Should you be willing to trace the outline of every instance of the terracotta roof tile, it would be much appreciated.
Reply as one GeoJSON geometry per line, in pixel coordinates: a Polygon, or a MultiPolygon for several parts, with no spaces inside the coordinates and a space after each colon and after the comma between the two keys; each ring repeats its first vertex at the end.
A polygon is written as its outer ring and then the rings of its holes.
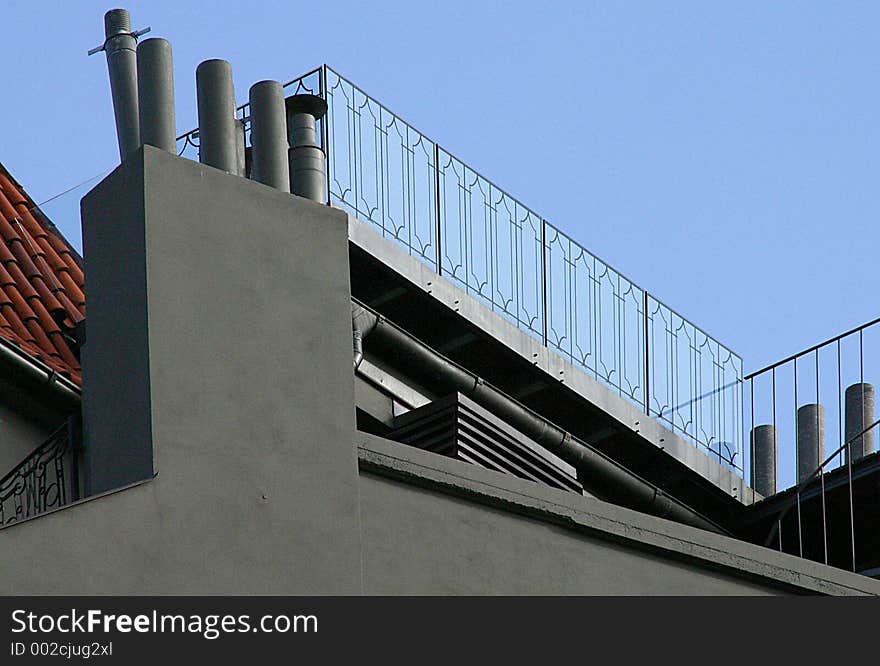
{"type": "Polygon", "coordinates": [[[76,383],[81,385],[81,368],[71,341],[72,328],[85,317],[85,304],[83,271],[75,252],[42,213],[38,212],[34,202],[0,163],[0,336],[76,383]]]}

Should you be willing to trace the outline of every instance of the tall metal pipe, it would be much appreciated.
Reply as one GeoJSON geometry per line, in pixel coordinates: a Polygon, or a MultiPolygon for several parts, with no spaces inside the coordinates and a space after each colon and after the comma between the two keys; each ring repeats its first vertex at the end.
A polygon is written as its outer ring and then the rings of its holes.
{"type": "Polygon", "coordinates": [[[200,162],[230,173],[238,173],[237,128],[235,97],[231,65],[227,60],[213,59],[199,63],[196,73],[199,131],[199,156],[200,162]]]}
{"type": "Polygon", "coordinates": [[[152,38],[139,43],[137,50],[137,78],[140,133],[141,144],[154,146],[171,153],[176,153],[176,124],[174,91],[172,46],[166,39],[152,38]]]}
{"type": "Polygon", "coordinates": [[[251,120],[251,140],[253,151],[253,179],[285,192],[290,192],[287,132],[285,106],[282,85],[276,81],[267,80],[258,82],[251,86],[249,93],[251,120]]]}
{"type": "MultiPolygon", "coordinates": [[[[874,393],[874,385],[867,383],[858,383],[848,386],[845,392],[845,441],[847,442],[858,435],[875,421],[874,411],[875,402],[874,393]]],[[[873,428],[850,443],[847,455],[851,453],[853,462],[874,451],[874,433],[873,428]]]]}
{"type": "Polygon", "coordinates": [[[122,162],[140,146],[137,74],[137,35],[131,31],[131,21],[129,12],[124,9],[111,9],[104,15],[105,39],[103,46],[93,51],[104,50],[106,55],[120,156],[122,162]]]}
{"type": "Polygon", "coordinates": [[[288,140],[290,145],[289,154],[290,185],[292,193],[320,203],[326,203],[326,167],[325,155],[318,142],[316,127],[317,120],[323,117],[327,110],[326,101],[317,95],[300,94],[287,98],[286,103],[288,140]]]}
{"type": "Polygon", "coordinates": [[[765,498],[775,494],[777,489],[777,432],[774,425],[757,425],[751,432],[753,456],[753,477],[754,489],[765,498]]]}
{"type": "Polygon", "coordinates": [[[799,483],[810,477],[816,470],[825,457],[825,408],[821,404],[809,403],[797,409],[797,443],[798,479],[799,483]]]}

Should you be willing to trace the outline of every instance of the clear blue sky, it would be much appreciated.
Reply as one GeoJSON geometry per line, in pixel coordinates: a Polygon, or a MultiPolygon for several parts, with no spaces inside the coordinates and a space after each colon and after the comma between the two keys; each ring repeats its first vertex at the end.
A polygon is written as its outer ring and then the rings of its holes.
{"type": "MultiPolygon", "coordinates": [[[[877,290],[880,196],[880,50],[877,45],[880,3],[761,2],[438,2],[178,2],[127,2],[135,27],[148,26],[174,43],[179,132],[196,125],[194,71],[200,61],[218,56],[232,61],[240,102],[253,82],[268,78],[286,80],[325,61],[597,254],[742,355],[748,371],[880,314],[877,290]]],[[[115,5],[87,1],[4,0],[0,17],[1,89],[0,159],[38,202],[117,164],[117,152],[104,55],[88,58],[85,51],[103,41],[102,13],[115,5]]],[[[45,208],[64,233],[80,248],[77,202],[83,188],[45,208]]]]}

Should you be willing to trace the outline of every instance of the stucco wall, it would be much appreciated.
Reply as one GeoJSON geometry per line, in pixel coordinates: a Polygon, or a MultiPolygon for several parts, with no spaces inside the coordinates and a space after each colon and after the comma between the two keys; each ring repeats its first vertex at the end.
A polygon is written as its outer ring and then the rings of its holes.
{"type": "Polygon", "coordinates": [[[241,456],[211,456],[195,449],[177,459],[178,467],[151,480],[0,530],[0,557],[5,562],[0,584],[1,594],[320,594],[336,591],[339,566],[353,567],[362,578],[362,587],[349,592],[371,594],[698,594],[703,595],[880,594],[880,582],[586,498],[545,487],[358,432],[351,444],[358,447],[361,471],[358,479],[360,556],[356,565],[332,548],[337,517],[345,518],[344,506],[331,503],[305,507],[300,500],[313,491],[285,469],[283,453],[263,451],[262,462],[243,466],[242,461],[265,447],[246,440],[239,442],[241,456]],[[319,510],[324,514],[327,531],[296,521],[319,510]],[[230,491],[207,498],[206,486],[230,491]],[[264,488],[275,489],[264,499],[264,488]]]}
{"type": "Polygon", "coordinates": [[[578,533],[550,523],[374,475],[365,473],[361,478],[365,592],[369,594],[494,594],[681,595],[727,595],[780,594],[779,590],[722,573],[621,545],[612,541],[578,533]]]}
{"type": "Polygon", "coordinates": [[[4,404],[0,403],[0,478],[4,475],[47,438],[50,432],[43,424],[37,422],[31,417],[12,409],[4,404]]]}

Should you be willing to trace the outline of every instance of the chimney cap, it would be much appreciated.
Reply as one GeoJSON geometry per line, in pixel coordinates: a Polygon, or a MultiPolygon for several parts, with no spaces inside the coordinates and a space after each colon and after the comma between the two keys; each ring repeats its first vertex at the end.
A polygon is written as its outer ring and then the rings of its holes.
{"type": "Polygon", "coordinates": [[[129,10],[118,8],[109,10],[104,14],[105,34],[106,39],[119,35],[131,35],[131,20],[129,10]]]}
{"type": "Polygon", "coordinates": [[[285,103],[288,114],[307,113],[315,117],[316,120],[324,116],[327,111],[327,103],[322,97],[310,94],[299,94],[286,98],[285,103]]]}

